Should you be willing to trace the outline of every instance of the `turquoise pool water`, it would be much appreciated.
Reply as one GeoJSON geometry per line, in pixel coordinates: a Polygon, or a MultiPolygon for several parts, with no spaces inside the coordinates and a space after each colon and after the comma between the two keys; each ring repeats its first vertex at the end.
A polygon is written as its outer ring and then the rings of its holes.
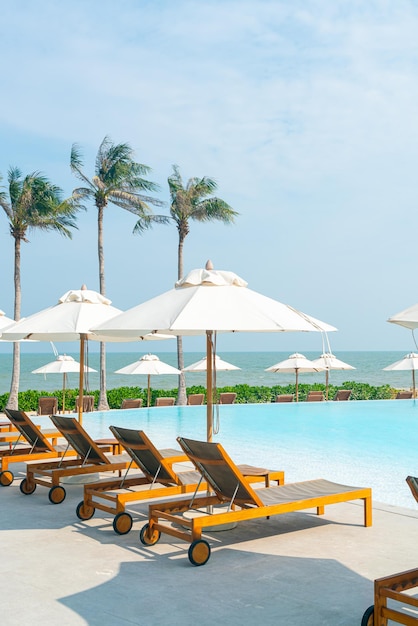
{"type": "MultiPolygon", "coordinates": [[[[313,403],[228,405],[219,407],[220,429],[213,439],[221,442],[234,461],[285,470],[287,482],[323,478],[350,485],[372,487],[374,501],[415,509],[416,505],[405,482],[407,474],[418,475],[418,402],[413,400],[385,400],[313,403]]],[[[206,406],[190,407],[178,407],[99,412],[84,415],[83,425],[93,437],[109,437],[108,428],[111,424],[144,430],[158,447],[173,447],[178,435],[204,440],[206,436],[206,406]]]]}

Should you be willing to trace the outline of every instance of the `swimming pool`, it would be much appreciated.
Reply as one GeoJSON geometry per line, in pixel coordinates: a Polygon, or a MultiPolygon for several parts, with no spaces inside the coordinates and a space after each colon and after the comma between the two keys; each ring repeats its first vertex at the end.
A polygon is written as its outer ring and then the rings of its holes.
{"type": "MultiPolygon", "coordinates": [[[[287,482],[323,478],[349,485],[372,487],[374,501],[415,509],[416,505],[405,482],[406,475],[418,475],[418,400],[383,400],[340,402],[226,405],[220,406],[220,429],[213,439],[221,443],[234,461],[285,470],[287,482]]],[[[179,407],[105,411],[84,414],[83,425],[93,437],[109,437],[109,425],[143,429],[158,447],[173,447],[177,435],[206,440],[206,406],[186,406],[179,407]]]]}

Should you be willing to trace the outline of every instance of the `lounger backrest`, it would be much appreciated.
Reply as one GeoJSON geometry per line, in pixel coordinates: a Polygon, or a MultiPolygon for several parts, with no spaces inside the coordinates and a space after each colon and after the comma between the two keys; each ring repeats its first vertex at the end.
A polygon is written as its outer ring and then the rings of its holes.
{"type": "Polygon", "coordinates": [[[33,447],[34,451],[49,451],[55,453],[55,451],[51,444],[42,432],[31,420],[25,412],[17,410],[5,409],[4,411],[10,421],[19,431],[28,443],[33,447]]]}
{"type": "Polygon", "coordinates": [[[346,390],[340,389],[342,390],[338,390],[334,397],[334,401],[347,401],[350,397],[352,393],[352,390],[346,390]]]}
{"type": "Polygon", "coordinates": [[[190,405],[202,405],[204,401],[204,395],[203,393],[201,394],[190,394],[187,398],[187,404],[190,405]]]}
{"type": "MultiPolygon", "coordinates": [[[[85,395],[83,396],[82,409],[83,413],[90,412],[94,411],[94,405],[95,397],[91,395],[85,395]]],[[[79,406],[79,396],[77,396],[76,399],[76,410],[78,410],[79,406]]]]}
{"type": "Polygon", "coordinates": [[[262,502],[236,466],[219,443],[214,443],[202,442],[178,437],[177,440],[184,451],[198,470],[213,489],[221,501],[257,506],[263,506],[262,502]]]}
{"type": "Polygon", "coordinates": [[[50,417],[54,425],[67,440],[72,447],[82,459],[92,463],[103,464],[108,464],[111,462],[108,458],[75,418],[54,415],[50,417]]]}
{"type": "Polygon", "coordinates": [[[286,402],[293,402],[294,400],[294,394],[279,394],[281,395],[276,395],[275,403],[286,402]]]}
{"type": "Polygon", "coordinates": [[[401,391],[397,393],[396,398],[397,399],[411,399],[413,396],[413,392],[411,391],[401,391]]]}
{"type": "Polygon", "coordinates": [[[110,426],[110,430],[126,451],[151,482],[155,479],[159,482],[167,482],[171,484],[179,484],[179,480],[176,474],[172,471],[171,467],[167,464],[157,448],[156,449],[143,431],[118,427],[114,426],[110,426]]]}
{"type": "Polygon", "coordinates": [[[173,406],[175,402],[175,398],[173,397],[157,397],[156,400],[155,406],[173,406]]]}
{"type": "Polygon", "coordinates": [[[142,398],[137,398],[139,399],[126,399],[122,400],[121,409],[125,409],[140,408],[142,407],[143,402],[142,398]]]}
{"type": "Polygon", "coordinates": [[[233,404],[235,401],[237,394],[234,392],[222,392],[224,393],[220,393],[219,402],[219,404],[233,404]]]}
{"type": "Polygon", "coordinates": [[[38,415],[52,415],[58,412],[58,400],[56,397],[47,396],[43,397],[39,397],[38,402],[38,415]]]}

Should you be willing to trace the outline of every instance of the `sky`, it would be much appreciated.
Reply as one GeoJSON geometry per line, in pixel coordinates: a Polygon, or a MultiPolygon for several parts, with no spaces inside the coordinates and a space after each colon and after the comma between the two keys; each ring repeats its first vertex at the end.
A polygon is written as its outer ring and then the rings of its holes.
{"type": "MultiPolygon", "coordinates": [[[[122,0],[18,1],[3,4],[0,31],[1,78],[0,167],[4,185],[10,165],[19,167],[24,174],[40,170],[68,196],[79,183],[69,168],[71,145],[77,142],[83,154],[85,174],[93,176],[97,149],[106,135],[116,143],[130,143],[138,161],[152,168],[149,178],[161,187],[155,196],[167,204],[158,213],[169,214],[168,177],[177,163],[183,178],[210,176],[218,182],[217,194],[239,213],[234,225],[192,223],[184,248],[184,271],[202,267],[211,258],[215,268],[234,271],[248,282],[248,287],[338,327],[329,337],[332,350],[414,350],[411,331],[387,323],[387,318],[417,302],[418,162],[418,2],[414,0],[273,0],[122,0]]],[[[140,236],[132,234],[136,216],[110,204],[105,210],[104,233],[106,292],[115,307],[125,310],[172,288],[177,277],[177,231],[174,225],[157,226],[140,236]]],[[[54,233],[32,232],[22,248],[22,317],[54,304],[65,291],[82,287],[98,290],[97,210],[91,204],[78,217],[72,241],[54,233]]],[[[321,338],[316,332],[219,336],[220,350],[321,351],[321,338]]],[[[5,214],[0,217],[0,309],[13,318],[13,243],[5,214]]],[[[185,339],[185,350],[204,349],[202,338],[185,339]]]]}

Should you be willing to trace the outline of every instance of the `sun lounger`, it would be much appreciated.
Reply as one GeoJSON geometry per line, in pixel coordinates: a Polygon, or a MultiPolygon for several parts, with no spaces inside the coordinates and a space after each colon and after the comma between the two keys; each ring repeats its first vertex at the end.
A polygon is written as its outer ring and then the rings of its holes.
{"type": "MultiPolygon", "coordinates": [[[[84,395],[83,398],[83,404],[82,409],[83,413],[90,412],[94,411],[94,405],[95,397],[91,395],[84,395]]],[[[79,406],[79,395],[78,397],[77,395],[75,404],[77,413],[79,406]]]]}
{"type": "Polygon", "coordinates": [[[395,399],[412,399],[413,397],[413,392],[411,391],[399,391],[396,396],[395,399]]]}
{"type": "Polygon", "coordinates": [[[174,406],[175,402],[175,398],[173,397],[157,397],[156,399],[155,406],[161,407],[162,406],[174,406]]]}
{"type": "MultiPolygon", "coordinates": [[[[418,598],[404,592],[418,587],[418,568],[406,571],[374,580],[374,605],[370,606],[365,612],[361,622],[361,626],[386,626],[389,620],[392,622],[403,624],[407,626],[418,626],[418,598]],[[390,600],[390,606],[388,606],[388,600],[390,600]]],[[[418,478],[409,476],[405,479],[416,501],[418,502],[418,478]]]]}
{"type": "Polygon", "coordinates": [[[318,515],[323,513],[326,505],[361,499],[364,504],[364,526],[370,526],[372,522],[372,497],[370,488],[361,488],[342,485],[321,479],[266,488],[253,489],[219,443],[200,442],[178,437],[179,444],[210,485],[216,495],[199,496],[179,501],[154,504],[149,505],[149,523],[142,528],[140,535],[141,542],[145,545],[154,545],[159,539],[162,532],[191,543],[188,553],[190,562],[195,565],[203,565],[210,558],[210,547],[208,542],[202,538],[202,531],[232,523],[307,509],[316,508],[318,515]],[[200,511],[189,516],[179,514],[192,511],[200,511]],[[209,512],[207,507],[215,507],[213,515],[209,512]]]}
{"type": "Polygon", "coordinates": [[[200,394],[192,394],[188,395],[187,400],[187,405],[203,405],[204,401],[204,394],[202,393],[200,394]]]}
{"type": "MultiPolygon", "coordinates": [[[[170,449],[159,451],[152,443],[143,431],[110,426],[110,430],[143,473],[140,477],[129,478],[125,477],[118,480],[105,481],[84,485],[84,498],[77,508],[77,514],[80,519],[87,520],[91,518],[98,509],[114,515],[113,526],[116,533],[125,534],[130,531],[133,521],[132,516],[125,511],[125,504],[156,498],[161,498],[189,493],[193,493],[197,490],[207,490],[207,484],[203,480],[201,474],[192,467],[173,468],[173,464],[186,463],[190,465],[188,457],[182,451],[170,449]]],[[[280,484],[284,483],[284,472],[265,469],[242,464],[240,469],[250,482],[263,482],[268,485],[272,481],[276,481],[280,484]]]]}
{"type": "Polygon", "coordinates": [[[143,401],[141,397],[137,399],[126,399],[122,400],[121,409],[123,409],[142,408],[143,401]]]}
{"type": "Polygon", "coordinates": [[[47,415],[49,416],[58,413],[58,400],[56,397],[46,396],[44,397],[39,397],[38,402],[38,415],[47,415]]]}
{"type": "Polygon", "coordinates": [[[59,431],[53,430],[43,431],[35,424],[25,412],[17,410],[5,409],[5,413],[13,427],[19,432],[18,436],[11,431],[1,435],[2,442],[11,442],[4,449],[0,449],[0,486],[8,486],[13,482],[14,474],[8,469],[10,464],[19,463],[44,459],[56,459],[64,455],[66,451],[66,447],[57,445],[57,440],[60,435],[59,431]]]}
{"type": "Polygon", "coordinates": [[[109,455],[91,438],[81,425],[76,418],[58,416],[54,415],[50,419],[68,443],[68,449],[77,454],[77,458],[67,458],[54,461],[39,463],[28,463],[26,469],[26,478],[21,481],[20,488],[21,492],[26,495],[33,494],[38,484],[49,488],[48,496],[51,503],[58,504],[64,500],[66,495],[65,488],[60,484],[62,479],[74,476],[93,474],[100,472],[113,472],[125,470],[132,463],[127,455],[109,455]]]}
{"type": "Polygon", "coordinates": [[[307,402],[324,401],[325,399],[324,393],[321,391],[309,391],[306,400],[307,402]]]}
{"type": "Polygon", "coordinates": [[[219,404],[233,404],[235,401],[237,394],[234,392],[222,392],[224,393],[220,393],[219,400],[219,404]]]}
{"type": "Polygon", "coordinates": [[[278,394],[280,395],[276,395],[275,403],[288,402],[293,402],[294,400],[294,394],[278,394]]]}
{"type": "Polygon", "coordinates": [[[336,393],[333,399],[335,401],[348,401],[352,393],[352,390],[339,389],[336,393]]]}

